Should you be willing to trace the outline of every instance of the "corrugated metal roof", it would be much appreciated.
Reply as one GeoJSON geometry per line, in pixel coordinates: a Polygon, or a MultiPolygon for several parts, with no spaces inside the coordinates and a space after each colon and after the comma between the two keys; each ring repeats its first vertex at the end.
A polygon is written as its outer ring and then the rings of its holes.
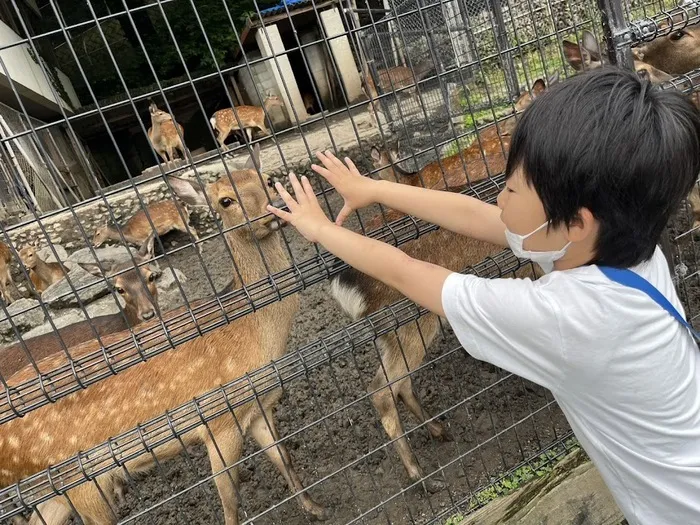
{"type": "Polygon", "coordinates": [[[260,11],[261,16],[264,18],[266,17],[284,13],[286,12],[285,7],[285,3],[289,12],[312,3],[312,0],[283,0],[278,4],[260,11]]]}

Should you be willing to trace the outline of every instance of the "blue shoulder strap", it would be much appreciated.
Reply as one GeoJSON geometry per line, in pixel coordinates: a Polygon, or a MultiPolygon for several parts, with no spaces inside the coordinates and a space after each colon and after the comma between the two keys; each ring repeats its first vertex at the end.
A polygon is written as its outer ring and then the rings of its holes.
{"type": "Polygon", "coordinates": [[[692,328],[692,327],[660,291],[640,275],[628,269],[621,269],[604,266],[599,266],[600,271],[612,281],[642,291],[663,308],[679,322],[689,330],[696,340],[700,341],[700,333],[692,328]]]}

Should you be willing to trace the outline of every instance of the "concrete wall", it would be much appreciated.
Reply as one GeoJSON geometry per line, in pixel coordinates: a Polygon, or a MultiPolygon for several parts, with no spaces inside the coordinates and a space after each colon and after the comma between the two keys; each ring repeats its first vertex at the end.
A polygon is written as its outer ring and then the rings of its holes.
{"type": "MultiPolygon", "coordinates": [[[[64,75],[59,73],[59,77],[70,99],[69,101],[57,100],[53,94],[49,79],[44,75],[40,66],[32,58],[30,54],[30,47],[26,44],[22,44],[0,51],[0,57],[11,78],[14,82],[46,99],[48,103],[61,104],[67,111],[81,106],[70,80],[64,75]]],[[[5,46],[23,40],[8,26],[0,20],[0,46],[5,46]]],[[[3,68],[0,68],[0,78],[7,83],[3,68]]]]}
{"type": "MultiPolygon", "coordinates": [[[[327,109],[330,105],[330,88],[326,74],[325,51],[325,44],[315,44],[311,46],[303,48],[304,54],[310,70],[311,75],[323,103],[327,109]]],[[[305,44],[319,40],[319,35],[314,31],[309,31],[302,34],[300,38],[301,43],[305,44]]],[[[331,67],[327,74],[332,76],[334,72],[331,67]]]]}

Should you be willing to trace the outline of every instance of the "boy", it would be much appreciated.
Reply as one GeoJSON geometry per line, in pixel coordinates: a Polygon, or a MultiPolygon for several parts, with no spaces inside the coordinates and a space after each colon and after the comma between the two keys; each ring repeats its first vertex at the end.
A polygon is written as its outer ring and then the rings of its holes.
{"type": "Polygon", "coordinates": [[[657,245],[665,224],[691,189],[700,170],[700,114],[677,92],[656,90],[632,73],[615,68],[603,68],[573,77],[534,101],[524,113],[513,135],[506,171],[506,184],[495,206],[463,195],[411,187],[362,177],[348,158],[346,165],[327,152],[318,156],[324,167],[312,166],[341,193],[346,203],[333,225],[324,214],[307,179],[289,174],[296,200],[278,183],[277,187],[290,212],[268,207],[271,212],[295,226],[308,240],[319,243],[352,266],[390,286],[449,321],[465,350],[476,357],[550,388],[580,442],[597,467],[630,524],[700,524],[700,352],[689,330],[644,292],[612,280],[602,272],[608,268],[627,269],[649,281],[684,316],[664,257],[657,245]],[[341,223],[352,211],[376,201],[461,234],[511,248],[516,255],[538,262],[546,274],[539,279],[486,279],[460,274],[409,257],[397,248],[343,229],[341,223]]]}

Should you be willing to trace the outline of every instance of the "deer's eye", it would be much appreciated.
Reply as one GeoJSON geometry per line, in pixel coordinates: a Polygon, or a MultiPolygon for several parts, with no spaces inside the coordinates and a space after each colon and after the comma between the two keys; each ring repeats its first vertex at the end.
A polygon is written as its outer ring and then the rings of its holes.
{"type": "Polygon", "coordinates": [[[228,197],[224,197],[219,200],[219,204],[224,208],[228,208],[234,201],[230,198],[228,197]]]}
{"type": "Polygon", "coordinates": [[[687,34],[684,30],[679,30],[670,34],[670,39],[674,41],[680,40],[680,39],[687,34]]]}
{"type": "Polygon", "coordinates": [[[117,287],[116,290],[119,294],[123,295],[125,292],[125,290],[123,288],[119,287],[117,287]]]}

